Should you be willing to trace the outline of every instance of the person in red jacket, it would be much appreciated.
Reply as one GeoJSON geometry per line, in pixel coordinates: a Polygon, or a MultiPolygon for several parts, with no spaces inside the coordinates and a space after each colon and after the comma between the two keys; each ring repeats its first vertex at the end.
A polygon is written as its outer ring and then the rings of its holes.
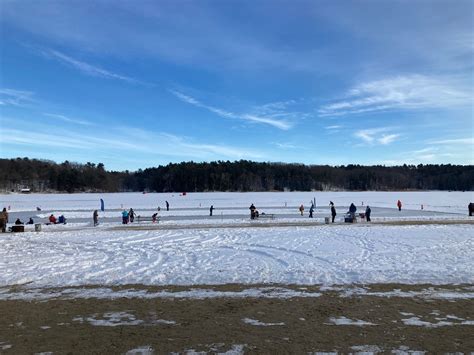
{"type": "Polygon", "coordinates": [[[402,205],[402,204],[400,200],[398,200],[397,203],[398,210],[401,211],[402,205]]]}
{"type": "Polygon", "coordinates": [[[56,218],[52,213],[49,218],[49,222],[52,224],[56,224],[57,222],[56,218]]]}

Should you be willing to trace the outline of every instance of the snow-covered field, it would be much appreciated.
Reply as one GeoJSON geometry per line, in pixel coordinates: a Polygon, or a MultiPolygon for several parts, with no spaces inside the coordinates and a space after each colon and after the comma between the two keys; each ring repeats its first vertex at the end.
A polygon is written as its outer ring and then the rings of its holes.
{"type": "Polygon", "coordinates": [[[107,218],[107,212],[118,216],[120,207],[149,211],[169,201],[172,210],[160,212],[165,216],[177,215],[181,218],[172,222],[180,228],[167,229],[163,222],[146,231],[128,227],[121,230],[119,222],[107,222],[94,229],[89,222],[68,224],[64,226],[43,226],[43,232],[34,232],[31,225],[24,234],[0,234],[0,286],[25,285],[30,288],[94,285],[120,285],[133,284],[156,285],[210,285],[234,283],[257,284],[341,285],[345,284],[392,283],[418,284],[422,283],[443,284],[474,283],[474,229],[472,224],[392,226],[384,225],[370,225],[366,223],[326,225],[321,221],[311,225],[291,226],[276,226],[274,221],[267,219],[265,228],[237,225],[244,222],[249,224],[248,206],[251,202],[268,210],[295,213],[294,219],[302,220],[297,211],[292,211],[291,207],[310,203],[314,196],[320,212],[324,214],[331,199],[338,206],[346,206],[352,201],[359,205],[370,205],[381,214],[381,218],[404,219],[394,207],[397,199],[401,199],[405,209],[421,212],[420,205],[424,204],[424,214],[417,215],[419,219],[443,218],[446,214],[452,214],[458,218],[468,219],[466,211],[468,202],[473,200],[472,192],[364,192],[312,193],[189,193],[185,196],[177,194],[91,194],[53,195],[0,195],[0,204],[10,206],[12,214],[34,211],[37,205],[44,210],[67,211],[69,218],[80,218],[99,207],[99,197],[106,201],[106,211],[100,218],[107,218]],[[223,221],[207,219],[202,223],[213,223],[207,228],[190,228],[188,217],[202,211],[204,216],[210,204],[225,211],[242,215],[225,223],[234,223],[233,227],[214,228],[223,221]]]}

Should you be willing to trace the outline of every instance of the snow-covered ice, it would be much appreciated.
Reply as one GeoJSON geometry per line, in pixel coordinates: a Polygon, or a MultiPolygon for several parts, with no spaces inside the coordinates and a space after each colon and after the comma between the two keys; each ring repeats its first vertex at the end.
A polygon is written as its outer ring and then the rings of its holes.
{"type": "Polygon", "coordinates": [[[474,201],[474,192],[423,191],[413,192],[356,192],[336,191],[321,192],[250,192],[244,193],[232,192],[188,193],[184,196],[178,193],[89,193],[67,194],[10,194],[0,195],[0,205],[11,207],[11,211],[35,211],[37,206],[46,211],[59,210],[67,211],[76,210],[91,211],[100,207],[100,198],[105,201],[106,210],[126,208],[143,209],[155,209],[160,206],[163,212],[165,205],[165,201],[169,201],[171,210],[184,208],[191,209],[199,208],[206,212],[212,204],[216,209],[229,208],[247,208],[252,202],[258,207],[295,207],[295,213],[298,205],[304,204],[308,211],[311,201],[316,198],[316,207],[327,207],[330,201],[334,202],[336,206],[349,206],[352,202],[358,206],[363,204],[373,206],[395,208],[398,198],[403,202],[403,209],[420,210],[422,205],[425,210],[466,214],[468,203],[474,201]]]}
{"type": "MultiPolygon", "coordinates": [[[[148,194],[130,193],[108,194],[62,194],[0,195],[0,206],[10,206],[11,215],[47,217],[49,213],[66,214],[68,225],[43,225],[43,231],[36,233],[33,226],[26,226],[26,233],[0,234],[0,299],[71,296],[94,297],[246,297],[318,297],[320,293],[301,290],[251,288],[238,292],[198,289],[176,292],[137,290],[113,291],[106,286],[135,284],[152,285],[213,285],[234,283],[251,284],[342,285],[380,283],[407,283],[457,284],[474,282],[474,230],[471,224],[433,225],[370,225],[365,223],[325,225],[323,217],[327,216],[329,200],[337,205],[339,219],[349,204],[354,201],[362,211],[368,203],[372,206],[374,220],[414,220],[467,219],[467,204],[474,199],[472,192],[287,192],[283,193],[228,193],[148,194]],[[143,224],[144,230],[129,225],[119,228],[120,209],[133,207],[138,214],[149,215],[159,207],[162,220],[158,225],[143,224]],[[261,212],[276,213],[277,219],[248,220],[248,205],[254,202],[261,212]],[[308,207],[314,197],[317,205],[315,220],[300,216],[296,208],[302,203],[308,207]],[[99,198],[105,199],[106,211],[100,214],[101,225],[96,228],[90,226],[91,212],[99,207],[99,198]],[[22,297],[9,287],[14,285],[26,285],[28,292],[22,291],[22,297]],[[60,291],[43,294],[41,288],[62,287],[60,291]],[[400,214],[395,208],[396,199],[401,199],[404,206],[400,214]],[[216,209],[214,218],[209,218],[208,208],[212,203],[216,209]],[[164,200],[170,201],[171,211],[164,211],[164,200]],[[89,289],[66,289],[85,285],[95,285],[89,289]],[[286,226],[282,224],[295,221],[301,225],[286,226]]],[[[375,292],[364,288],[341,289],[341,296],[366,295],[389,297],[473,298],[473,291],[455,292],[440,290],[375,292]]]]}
{"type": "Polygon", "coordinates": [[[156,285],[182,285],[238,283],[253,284],[271,283],[294,284],[410,283],[430,283],[437,284],[474,282],[474,241],[473,226],[466,225],[379,226],[322,225],[314,227],[244,228],[153,230],[120,230],[88,229],[51,233],[41,232],[9,233],[0,235],[0,286],[27,284],[32,287],[135,284],[156,285]]]}

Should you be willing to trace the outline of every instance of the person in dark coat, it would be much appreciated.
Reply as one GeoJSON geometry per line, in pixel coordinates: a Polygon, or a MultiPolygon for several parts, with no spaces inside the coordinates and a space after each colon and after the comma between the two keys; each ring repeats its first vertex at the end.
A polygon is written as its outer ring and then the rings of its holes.
{"type": "Polygon", "coordinates": [[[34,224],[34,220],[30,217],[28,222],[26,223],[29,224],[34,224]]]}
{"type": "Polygon", "coordinates": [[[402,202],[399,200],[398,199],[397,204],[398,210],[401,211],[402,206],[402,202]]]}
{"type": "Polygon", "coordinates": [[[369,222],[371,221],[370,217],[371,213],[371,210],[369,206],[367,205],[365,212],[366,221],[369,222]]]}
{"type": "Polygon", "coordinates": [[[15,220],[15,225],[22,225],[23,223],[18,217],[16,221],[15,220]]]}
{"type": "Polygon", "coordinates": [[[351,213],[352,218],[355,218],[355,214],[357,210],[356,206],[352,203],[351,204],[349,210],[350,215],[351,213]]]}
{"type": "Polygon", "coordinates": [[[129,219],[130,223],[133,223],[134,221],[134,219],[136,215],[133,209],[134,208],[130,208],[129,213],[129,219]]]}
{"type": "Polygon", "coordinates": [[[314,206],[313,204],[312,204],[309,211],[309,218],[313,218],[314,206]]]}
{"type": "Polygon", "coordinates": [[[253,203],[252,203],[250,207],[249,206],[250,214],[251,219],[254,219],[255,218],[255,214],[256,208],[253,203]]]}
{"type": "Polygon", "coordinates": [[[471,202],[468,206],[469,216],[473,216],[474,210],[474,203],[471,202]]]}
{"type": "Polygon", "coordinates": [[[93,225],[96,226],[99,224],[98,221],[98,210],[94,210],[93,215],[93,225]]]}
{"type": "Polygon", "coordinates": [[[165,201],[166,206],[166,210],[169,211],[169,202],[167,201],[165,201]]]}
{"type": "Polygon", "coordinates": [[[6,228],[8,221],[8,213],[6,208],[3,208],[2,212],[0,214],[0,228],[2,233],[4,233],[6,232],[6,228]]]}
{"type": "Polygon", "coordinates": [[[337,214],[336,211],[334,204],[331,204],[331,209],[332,223],[334,223],[335,218],[337,214]]]}
{"type": "Polygon", "coordinates": [[[209,210],[210,212],[210,216],[213,216],[213,212],[214,208],[213,205],[211,205],[209,210]]]}

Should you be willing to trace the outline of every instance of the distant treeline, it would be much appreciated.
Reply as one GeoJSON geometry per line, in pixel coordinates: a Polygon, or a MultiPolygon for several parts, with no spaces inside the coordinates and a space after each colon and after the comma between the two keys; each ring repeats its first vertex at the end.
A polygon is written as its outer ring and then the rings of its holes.
{"type": "Polygon", "coordinates": [[[0,159],[0,189],[4,191],[17,191],[22,188],[30,188],[32,192],[82,192],[110,192],[133,191],[170,192],[239,191],[296,191],[331,190],[474,190],[474,165],[440,165],[366,166],[355,165],[337,166],[276,163],[261,163],[243,160],[231,162],[227,161],[207,162],[203,163],[185,162],[130,172],[105,171],[104,164],[79,164],[66,161],[60,164],[51,161],[22,158],[15,159],[0,159]]]}

